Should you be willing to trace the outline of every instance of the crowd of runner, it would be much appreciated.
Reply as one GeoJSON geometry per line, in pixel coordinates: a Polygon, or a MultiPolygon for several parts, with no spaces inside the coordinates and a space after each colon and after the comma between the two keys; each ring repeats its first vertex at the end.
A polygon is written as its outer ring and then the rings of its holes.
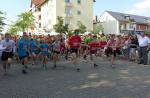
{"type": "Polygon", "coordinates": [[[1,60],[3,66],[4,72],[4,74],[7,74],[10,68],[12,61],[13,60],[17,60],[22,66],[22,73],[25,74],[29,71],[27,71],[28,67],[28,61],[32,61],[32,65],[37,65],[38,62],[42,62],[41,63],[42,68],[46,70],[49,63],[47,62],[53,62],[53,69],[57,69],[57,62],[59,62],[62,58],[63,57],[67,60],[71,60],[75,68],[79,73],[80,69],[78,62],[79,58],[83,58],[85,61],[89,61],[94,68],[98,67],[98,62],[95,57],[102,57],[111,58],[110,64],[112,68],[117,68],[116,63],[115,61],[117,56],[122,57],[127,60],[134,61],[139,64],[143,64],[145,65],[150,64],[150,56],[149,58],[150,52],[150,38],[148,37],[143,33],[138,34],[134,35],[123,35],[125,36],[117,35],[107,35],[103,34],[99,35],[95,35],[91,33],[81,37],[78,30],[75,30],[73,35],[69,36],[67,36],[65,32],[63,34],[55,36],[33,36],[29,35],[28,36],[26,32],[23,32],[23,36],[22,37],[18,36],[11,36],[10,34],[6,34],[1,38],[0,43],[0,51],[2,51],[1,60]]]}

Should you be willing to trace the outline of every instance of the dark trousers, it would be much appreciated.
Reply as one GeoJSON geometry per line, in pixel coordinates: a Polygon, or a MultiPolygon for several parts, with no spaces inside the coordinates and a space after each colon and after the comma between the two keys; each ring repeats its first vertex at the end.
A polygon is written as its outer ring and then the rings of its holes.
{"type": "Polygon", "coordinates": [[[140,59],[139,57],[139,63],[147,64],[148,58],[148,53],[147,48],[149,47],[146,46],[144,47],[140,47],[139,50],[139,55],[140,59]]]}

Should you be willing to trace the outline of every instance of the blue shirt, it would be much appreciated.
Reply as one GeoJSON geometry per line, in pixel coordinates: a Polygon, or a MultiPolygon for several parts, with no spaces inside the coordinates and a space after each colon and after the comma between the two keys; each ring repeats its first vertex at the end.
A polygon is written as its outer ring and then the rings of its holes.
{"type": "Polygon", "coordinates": [[[48,54],[48,50],[49,48],[48,44],[42,44],[40,45],[41,51],[41,53],[44,54],[48,54]]]}
{"type": "Polygon", "coordinates": [[[28,49],[29,45],[28,41],[27,41],[23,39],[21,39],[18,43],[18,53],[19,57],[27,56],[28,49]]]}
{"type": "Polygon", "coordinates": [[[30,48],[31,52],[36,52],[38,48],[37,49],[38,45],[38,42],[36,40],[32,40],[30,43],[30,48]]]}

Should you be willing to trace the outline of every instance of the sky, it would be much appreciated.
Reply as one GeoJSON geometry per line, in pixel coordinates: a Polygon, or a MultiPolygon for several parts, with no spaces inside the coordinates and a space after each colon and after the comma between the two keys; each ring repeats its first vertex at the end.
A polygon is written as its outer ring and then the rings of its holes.
{"type": "MultiPolygon", "coordinates": [[[[150,17],[150,0],[96,0],[96,2],[94,4],[94,15],[97,15],[99,17],[103,12],[107,10],[112,11],[121,12],[126,13],[139,15],[146,16],[150,17]]],[[[21,13],[22,12],[27,11],[30,7],[31,0],[0,0],[0,10],[4,12],[6,12],[6,19],[7,17],[6,23],[10,24],[11,21],[15,21],[17,19],[17,15],[21,13]]]]}

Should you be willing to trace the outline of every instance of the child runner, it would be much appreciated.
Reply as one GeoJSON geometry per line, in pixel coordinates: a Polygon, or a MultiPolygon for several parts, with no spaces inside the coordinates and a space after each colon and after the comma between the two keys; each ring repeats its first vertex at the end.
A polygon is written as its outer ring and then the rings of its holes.
{"type": "Polygon", "coordinates": [[[87,34],[89,35],[85,37],[84,41],[84,45],[83,52],[84,50],[83,58],[86,60],[88,49],[88,47],[87,47],[89,43],[93,41],[92,34],[90,33],[91,34],[87,34]]]}
{"type": "Polygon", "coordinates": [[[40,55],[43,60],[42,59],[43,66],[41,66],[45,69],[47,69],[46,63],[47,65],[47,60],[48,54],[49,46],[44,38],[43,40],[42,38],[40,46],[41,51],[40,55]]]}
{"type": "Polygon", "coordinates": [[[53,58],[54,64],[53,68],[56,68],[56,63],[60,58],[60,52],[61,46],[60,42],[58,38],[55,38],[55,40],[53,44],[52,43],[53,50],[52,48],[53,52],[53,58]]]}
{"type": "Polygon", "coordinates": [[[113,53],[111,61],[111,67],[114,68],[116,67],[115,62],[115,61],[117,54],[120,54],[121,41],[119,37],[120,36],[116,36],[113,42],[112,41],[112,46],[111,46],[113,50],[113,53]]]}
{"type": "Polygon", "coordinates": [[[89,43],[90,53],[90,57],[92,62],[94,66],[94,68],[98,66],[95,62],[94,59],[94,57],[97,52],[97,51],[99,44],[97,41],[97,37],[95,36],[93,36],[93,41],[89,43]],[[93,57],[93,55],[94,55],[94,56],[93,57]]]}
{"type": "Polygon", "coordinates": [[[32,38],[30,41],[30,49],[33,61],[32,65],[35,65],[36,63],[36,59],[39,53],[38,41],[37,40],[32,38]]]}

